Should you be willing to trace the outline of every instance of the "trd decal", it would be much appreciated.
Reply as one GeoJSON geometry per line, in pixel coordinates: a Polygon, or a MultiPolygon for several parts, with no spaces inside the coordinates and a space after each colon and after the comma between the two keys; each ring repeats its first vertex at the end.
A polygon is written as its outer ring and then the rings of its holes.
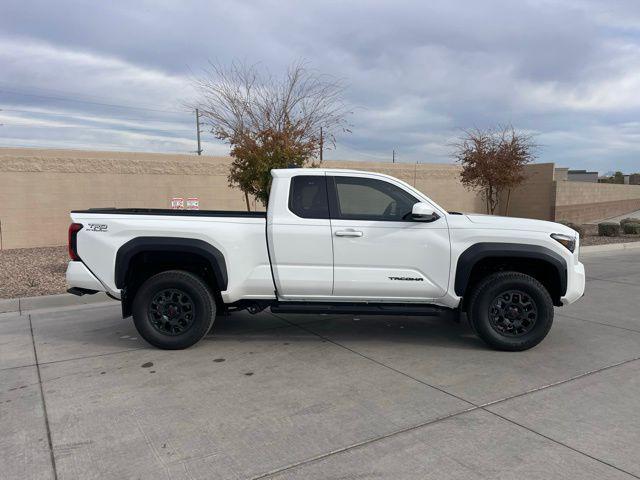
{"type": "Polygon", "coordinates": [[[106,232],[108,229],[108,225],[104,224],[93,224],[89,223],[87,229],[88,231],[97,232],[106,232]]]}
{"type": "Polygon", "coordinates": [[[424,281],[424,279],[420,277],[401,277],[392,276],[388,277],[390,280],[403,281],[424,281]]]}

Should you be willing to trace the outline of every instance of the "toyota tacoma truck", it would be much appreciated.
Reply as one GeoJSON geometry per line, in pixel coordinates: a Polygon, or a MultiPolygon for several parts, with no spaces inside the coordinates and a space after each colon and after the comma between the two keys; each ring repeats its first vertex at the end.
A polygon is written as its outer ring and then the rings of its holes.
{"type": "Polygon", "coordinates": [[[124,208],[105,208],[70,212],[68,281],[69,292],[80,295],[101,292],[121,301],[123,318],[131,316],[140,335],[149,343],[162,349],[182,349],[194,345],[210,331],[217,314],[245,309],[254,314],[268,307],[275,313],[320,313],[406,315],[437,315],[451,310],[465,314],[474,331],[493,349],[515,351],[530,349],[544,339],[553,323],[554,307],[573,303],[585,293],[585,270],[579,259],[579,233],[561,224],[536,220],[448,212],[411,185],[389,176],[370,172],[316,168],[274,170],[267,212],[197,211],[124,208]]]}

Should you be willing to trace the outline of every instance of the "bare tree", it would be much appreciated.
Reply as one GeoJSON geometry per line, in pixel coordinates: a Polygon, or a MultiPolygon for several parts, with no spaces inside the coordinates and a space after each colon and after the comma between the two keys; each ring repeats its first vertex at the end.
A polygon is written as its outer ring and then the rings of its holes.
{"type": "Polygon", "coordinates": [[[511,190],[519,185],[525,180],[524,167],[535,159],[535,151],[537,147],[531,135],[518,132],[511,126],[500,126],[495,129],[479,129],[467,130],[455,145],[455,151],[454,156],[462,166],[461,180],[464,185],[471,189],[479,191],[486,204],[487,213],[494,214],[503,192],[507,191],[505,214],[508,214],[511,190]]]}
{"type": "Polygon", "coordinates": [[[339,132],[349,132],[346,118],[349,113],[342,98],[343,86],[340,81],[311,70],[302,61],[291,65],[283,77],[274,77],[266,71],[240,63],[234,63],[227,67],[211,63],[203,76],[194,80],[194,85],[199,94],[197,101],[203,120],[215,137],[228,143],[231,147],[231,156],[234,158],[228,178],[230,186],[237,187],[244,192],[248,211],[250,194],[266,206],[271,181],[270,172],[271,168],[285,168],[291,166],[317,166],[316,158],[322,145],[335,146],[335,135],[339,132]]]}

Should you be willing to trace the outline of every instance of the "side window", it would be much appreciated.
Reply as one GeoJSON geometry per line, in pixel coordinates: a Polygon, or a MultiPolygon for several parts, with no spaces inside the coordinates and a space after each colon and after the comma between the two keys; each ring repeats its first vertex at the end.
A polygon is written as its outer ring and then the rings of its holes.
{"type": "Polygon", "coordinates": [[[305,218],[329,219],[328,199],[326,181],[326,176],[322,175],[315,175],[313,176],[296,176],[292,178],[289,196],[289,210],[299,217],[305,218]]]}
{"type": "Polygon", "coordinates": [[[335,188],[335,197],[332,203],[332,218],[350,220],[404,221],[411,212],[413,205],[420,201],[406,191],[386,181],[368,178],[335,176],[331,177],[335,188]]]}

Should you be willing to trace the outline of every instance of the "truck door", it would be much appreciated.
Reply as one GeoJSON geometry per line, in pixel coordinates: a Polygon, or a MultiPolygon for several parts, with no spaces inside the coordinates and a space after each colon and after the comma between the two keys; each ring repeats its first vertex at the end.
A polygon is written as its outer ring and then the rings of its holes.
{"type": "Polygon", "coordinates": [[[400,184],[375,176],[350,176],[346,174],[330,174],[327,178],[330,207],[334,260],[334,279],[333,296],[364,300],[417,301],[440,298],[446,293],[450,268],[450,242],[446,218],[440,218],[432,222],[413,221],[409,215],[414,204],[426,200],[417,198],[400,184]]]}
{"type": "Polygon", "coordinates": [[[273,171],[274,180],[271,192],[267,217],[267,235],[270,259],[274,278],[279,297],[285,299],[299,299],[331,296],[333,283],[333,254],[326,179],[324,172],[293,176],[292,171],[273,171]]]}

